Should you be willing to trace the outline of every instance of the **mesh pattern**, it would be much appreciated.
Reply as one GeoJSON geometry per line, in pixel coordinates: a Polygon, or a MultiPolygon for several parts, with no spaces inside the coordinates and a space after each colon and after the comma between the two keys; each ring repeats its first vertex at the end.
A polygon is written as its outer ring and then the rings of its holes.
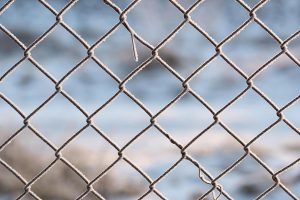
{"type": "MultiPolygon", "coordinates": [[[[199,177],[202,181],[211,186],[209,190],[198,199],[205,199],[211,194],[214,200],[222,196],[227,199],[234,199],[225,190],[220,183],[221,179],[238,165],[248,156],[253,158],[268,172],[274,183],[273,185],[259,195],[256,199],[261,199],[276,188],[280,187],[289,196],[293,199],[300,199],[280,181],[279,175],[293,166],[299,165],[300,157],[276,172],[257,156],[251,149],[251,145],[281,121],[293,130],[296,134],[300,135],[300,131],[283,115],[284,111],[300,100],[300,95],[282,107],[279,107],[254,84],[252,80],[283,54],[287,56],[300,68],[300,61],[288,50],[288,43],[300,35],[300,30],[294,33],[283,41],[262,21],[256,16],[256,12],[269,2],[265,0],[259,1],[252,9],[242,0],[236,0],[243,9],[249,13],[248,19],[222,41],[218,43],[192,19],[190,15],[204,1],[198,0],[187,9],[175,0],[168,1],[182,13],[182,22],[156,46],[149,43],[133,30],[127,21],[126,15],[142,1],[134,0],[123,10],[109,0],[103,0],[107,5],[119,15],[119,22],[93,44],[90,45],[62,19],[64,15],[78,1],[74,0],[68,2],[59,13],[44,0],[39,0],[39,3],[49,10],[56,18],[55,23],[31,44],[27,46],[20,41],[13,33],[4,26],[0,24],[0,30],[12,39],[24,51],[24,56],[0,77],[1,82],[13,72],[23,62],[27,60],[30,62],[52,82],[56,91],[31,113],[27,115],[10,99],[1,93],[0,97],[23,118],[23,126],[6,140],[0,144],[0,151],[4,150],[8,144],[14,140],[23,129],[28,128],[42,141],[50,147],[55,155],[55,160],[31,180],[27,180],[17,171],[1,158],[0,163],[6,168],[24,184],[24,192],[16,199],[20,199],[29,194],[36,199],[41,199],[31,188],[38,180],[46,174],[60,160],[86,183],[86,191],[76,198],[81,199],[91,193],[100,199],[106,199],[93,188],[93,184],[110,171],[112,167],[122,160],[126,162],[144,178],[149,184],[149,189],[138,199],[143,199],[152,192],[162,199],[168,199],[155,187],[158,183],[184,160],[191,162],[199,171],[199,177]],[[122,92],[139,106],[150,118],[149,125],[131,139],[126,145],[120,147],[93,123],[93,117],[118,97],[122,92]],[[221,58],[246,81],[247,87],[220,109],[215,110],[199,95],[190,87],[189,82],[217,57],[221,58]],[[85,63],[90,59],[97,63],[119,86],[119,90],[106,102],[92,113],[89,113],[63,89],[64,82],[85,63]],[[249,76],[245,73],[231,60],[225,54],[222,50],[223,46],[228,43],[251,23],[255,23],[267,32],[280,47],[281,51],[265,63],[249,76]],[[246,143],[220,119],[219,115],[235,102],[246,94],[250,90],[254,91],[277,112],[277,120],[253,138],[250,142],[246,143]],[[60,79],[56,80],[48,71],[31,56],[31,51],[51,33],[57,25],[60,25],[82,44],[88,54],[60,79]],[[158,51],[179,32],[185,24],[189,24],[209,41],[215,48],[215,54],[194,70],[188,77],[184,78],[175,70],[159,55],[158,51]],[[128,82],[154,60],[162,64],[168,71],[182,83],[181,92],[155,114],[148,108],[125,87],[128,82]],[[30,119],[52,100],[58,94],[62,95],[80,111],[86,118],[86,125],[71,137],[61,146],[56,146],[31,124],[30,119]],[[141,169],[123,153],[131,144],[145,133],[151,127],[155,128],[175,146],[181,151],[181,158],[167,170],[154,180],[141,169]],[[98,176],[91,180],[65,158],[62,151],[71,141],[75,140],[88,127],[92,128],[108,142],[118,153],[118,158],[98,176]],[[210,169],[205,168],[188,153],[187,149],[206,132],[218,123],[230,136],[243,146],[244,154],[216,177],[211,176],[210,169]],[[191,94],[197,100],[212,114],[213,122],[185,145],[180,144],[165,130],[159,124],[156,119],[173,105],[187,93],[191,94]],[[122,80],[111,71],[93,52],[96,48],[122,26],[131,34],[133,55],[138,61],[138,53],[136,47],[138,41],[152,52],[151,56],[130,73],[122,80]]],[[[0,15],[13,4],[15,0],[9,0],[0,9],[0,15]]]]}

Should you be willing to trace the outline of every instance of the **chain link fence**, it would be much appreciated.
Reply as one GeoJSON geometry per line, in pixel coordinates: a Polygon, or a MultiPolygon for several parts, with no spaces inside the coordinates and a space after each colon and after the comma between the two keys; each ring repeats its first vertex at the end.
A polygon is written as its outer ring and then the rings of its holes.
{"type": "MultiPolygon", "coordinates": [[[[258,87],[253,80],[285,54],[299,68],[300,64],[298,59],[289,49],[290,42],[296,39],[300,34],[299,30],[283,40],[272,31],[256,14],[261,9],[267,5],[269,1],[261,0],[251,7],[242,0],[236,0],[240,8],[248,13],[248,18],[224,39],[220,42],[216,42],[202,27],[193,20],[191,14],[203,4],[204,0],[198,0],[190,4],[188,8],[183,7],[180,1],[169,0],[173,7],[181,13],[182,21],[156,45],[151,44],[138,33],[127,20],[127,15],[140,4],[142,0],[135,0],[129,3],[126,7],[121,9],[117,4],[110,0],[102,0],[108,6],[104,9],[109,9],[119,15],[119,21],[113,26],[94,43],[90,44],[64,21],[64,16],[79,1],[75,0],[68,1],[62,9],[58,11],[47,0],[38,0],[39,4],[50,11],[55,18],[55,22],[50,28],[28,45],[24,44],[15,34],[4,25],[0,24],[0,30],[14,42],[22,51],[24,55],[0,76],[1,85],[24,62],[28,61],[46,77],[50,80],[55,91],[41,104],[30,113],[26,113],[11,99],[2,92],[0,94],[1,99],[22,117],[23,125],[6,139],[0,142],[0,152],[5,151],[8,145],[14,141],[24,129],[29,129],[44,143],[52,149],[52,153],[55,157],[50,164],[32,178],[25,178],[22,173],[12,167],[4,158],[0,158],[0,163],[4,167],[22,183],[23,192],[15,199],[27,198],[29,194],[34,199],[43,199],[34,190],[35,184],[55,167],[59,161],[84,181],[86,188],[76,199],[84,199],[91,195],[97,199],[106,199],[104,194],[95,189],[95,184],[106,176],[115,165],[122,161],[127,163],[134,170],[140,174],[147,183],[148,189],[137,199],[147,199],[153,193],[157,199],[169,199],[156,186],[184,161],[191,163],[199,171],[198,178],[210,188],[194,199],[234,199],[220,182],[225,176],[238,167],[240,163],[248,157],[253,158],[269,175],[274,183],[258,195],[255,199],[263,199],[279,187],[291,200],[300,198],[282,182],[279,176],[295,166],[299,173],[299,157],[292,162],[278,170],[274,170],[252,150],[252,145],[262,137],[267,134],[279,123],[285,123],[299,139],[300,130],[282,113],[288,109],[293,109],[293,105],[299,101],[300,95],[296,96],[283,106],[279,106],[263,92],[258,87]],[[269,34],[281,50],[274,56],[249,75],[230,59],[222,49],[224,45],[228,44],[253,22],[269,34]],[[84,107],[68,94],[64,89],[64,83],[69,78],[85,64],[92,59],[118,85],[118,90],[104,103],[92,112],[86,111],[84,107]],[[94,117],[111,104],[115,100],[122,94],[129,98],[149,116],[149,124],[136,134],[124,145],[120,146],[94,123],[94,117]],[[250,141],[245,142],[235,131],[231,130],[219,116],[250,91],[255,93],[274,109],[276,116],[276,120],[261,132],[256,134],[250,141]],[[189,83],[217,58],[222,59],[241,77],[246,85],[241,91],[218,110],[214,108],[196,92],[189,83]],[[57,79],[31,55],[33,50],[55,30],[59,25],[64,29],[85,48],[86,56],[81,60],[59,79],[57,79]],[[190,25],[209,42],[215,50],[214,54],[197,67],[185,78],[160,55],[160,51],[167,43],[171,41],[186,24],[190,25]],[[36,115],[59,94],[77,108],[86,118],[85,125],[62,144],[58,146],[49,139],[31,123],[31,119],[36,115]],[[165,104],[158,112],[154,112],[149,108],[127,88],[127,84],[136,76],[154,61],[157,61],[173,76],[181,83],[180,92],[170,101],[165,104]],[[65,157],[63,151],[70,143],[78,138],[88,128],[93,129],[116,150],[117,158],[104,169],[96,177],[90,178],[65,157]],[[210,124],[185,144],[183,144],[175,139],[172,134],[165,130],[157,119],[187,94],[189,94],[206,108],[210,113],[213,120],[210,124]],[[243,154],[218,175],[214,176],[210,173],[210,169],[205,167],[191,155],[188,148],[201,138],[211,129],[218,125],[223,128],[229,136],[239,143],[243,154]],[[180,158],[154,179],[135,163],[124,151],[143,136],[151,128],[156,129],[164,137],[168,139],[169,143],[179,150],[180,158]],[[120,78],[105,64],[95,55],[95,49],[112,36],[121,27],[126,29],[130,35],[128,39],[131,43],[132,49],[128,49],[137,63],[140,59],[139,44],[150,51],[149,57],[142,62],[124,78],[120,78]]],[[[0,7],[0,15],[4,14],[15,2],[15,0],[9,0],[0,7]]],[[[154,143],[152,149],[156,148],[154,143]]],[[[299,93],[299,84],[297,88],[299,93]]]]}

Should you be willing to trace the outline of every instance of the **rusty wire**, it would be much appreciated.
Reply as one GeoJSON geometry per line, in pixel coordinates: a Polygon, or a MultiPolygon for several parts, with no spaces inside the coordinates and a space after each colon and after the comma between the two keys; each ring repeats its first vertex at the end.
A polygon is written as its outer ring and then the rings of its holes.
{"type": "MultiPolygon", "coordinates": [[[[26,60],[30,62],[52,82],[56,91],[51,95],[28,116],[10,99],[0,92],[0,97],[23,118],[23,126],[0,145],[1,152],[8,144],[14,140],[23,129],[28,128],[38,137],[53,150],[56,157],[52,162],[31,180],[26,180],[21,174],[0,158],[0,163],[20,180],[24,185],[24,192],[16,199],[22,199],[27,193],[36,199],[42,199],[30,188],[33,184],[48,172],[59,160],[76,173],[86,184],[86,191],[75,199],[81,199],[91,193],[100,199],[106,199],[93,188],[93,184],[104,176],[118,161],[123,160],[144,177],[149,184],[149,190],[138,198],[142,199],[152,192],[162,199],[167,199],[155,186],[183,160],[191,162],[199,171],[199,178],[205,183],[211,186],[209,190],[198,199],[203,199],[211,194],[214,200],[222,196],[227,199],[234,199],[224,189],[218,181],[232,170],[248,156],[254,158],[270,175],[274,184],[258,196],[256,199],[261,199],[277,187],[281,188],[293,199],[299,199],[280,180],[279,175],[293,166],[299,164],[300,158],[291,163],[278,171],[274,171],[251,150],[251,144],[274,127],[278,122],[283,122],[300,136],[300,131],[283,115],[283,111],[292,105],[300,99],[300,94],[284,106],[280,108],[257,87],[252,80],[283,54],[287,55],[299,68],[300,62],[289,50],[287,44],[300,35],[300,31],[296,32],[283,41],[265,24],[256,16],[256,12],[267,4],[268,0],[260,0],[252,9],[242,0],[235,0],[249,15],[248,19],[222,41],[218,43],[189,16],[205,0],[198,0],[187,9],[175,0],[168,0],[182,13],[183,21],[156,46],[149,43],[137,33],[133,29],[127,21],[125,16],[142,0],[133,0],[123,11],[110,0],[102,0],[119,15],[119,21],[106,33],[92,45],[88,44],[84,39],[63,20],[63,16],[78,0],[69,1],[59,13],[44,0],[38,0],[40,4],[49,10],[56,18],[55,23],[37,39],[28,46],[24,44],[7,28],[0,24],[0,30],[12,39],[24,51],[24,56],[4,73],[0,78],[0,83],[16,69],[20,64],[26,60]],[[94,116],[118,97],[122,92],[136,103],[150,118],[149,125],[122,147],[119,146],[92,122],[94,116]],[[63,82],[90,59],[94,60],[119,86],[119,90],[106,102],[92,113],[85,111],[63,88],[63,82]],[[219,110],[215,110],[199,95],[189,86],[189,82],[211,62],[219,56],[227,63],[243,78],[248,86],[219,110]],[[222,47],[229,42],[251,23],[256,23],[270,35],[282,50],[249,76],[224,54],[222,47]],[[248,90],[252,90],[268,103],[276,112],[278,119],[256,136],[247,144],[218,117],[221,113],[243,96],[248,90]],[[177,34],[185,24],[189,24],[209,41],[215,48],[215,54],[200,65],[185,79],[165,62],[158,52],[161,48],[177,34]],[[57,80],[31,56],[31,51],[53,31],[57,25],[60,25],[82,44],[88,54],[59,80],[57,80]],[[158,61],[175,77],[182,83],[182,90],[177,96],[155,114],[148,108],[126,88],[126,84],[154,60],[158,61]],[[118,158],[98,176],[91,180],[87,178],[84,174],[67,160],[62,153],[63,149],[83,131],[88,127],[92,128],[117,150],[118,158]],[[79,110],[86,118],[86,125],[71,137],[62,145],[57,147],[31,124],[30,120],[36,113],[53,99],[57,94],[61,94],[79,110]],[[147,131],[153,126],[174,145],[181,151],[181,158],[155,180],[150,177],[123,153],[126,148],[147,131]],[[211,128],[218,124],[233,138],[243,146],[244,154],[215,178],[209,173],[209,169],[205,168],[188,153],[187,148],[211,128]],[[191,94],[195,98],[210,112],[213,122],[184,146],[171,137],[169,133],[160,126],[156,118],[168,109],[187,93],[191,94]],[[153,52],[151,56],[137,67],[122,80],[109,69],[94,53],[95,48],[108,38],[121,26],[125,27],[131,36],[133,55],[136,61],[138,57],[136,46],[137,41],[153,52]]],[[[9,0],[0,8],[0,16],[15,1],[9,0]]]]}

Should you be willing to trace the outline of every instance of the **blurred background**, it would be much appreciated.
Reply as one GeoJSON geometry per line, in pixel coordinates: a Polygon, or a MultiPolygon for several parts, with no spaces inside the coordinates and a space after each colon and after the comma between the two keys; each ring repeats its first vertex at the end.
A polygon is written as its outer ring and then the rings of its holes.
{"type": "MultiPolygon", "coordinates": [[[[0,83],[0,92],[13,101],[27,116],[46,100],[55,90],[54,84],[33,65],[28,61],[24,61],[0,83]]],[[[121,148],[150,123],[150,118],[143,110],[124,94],[120,94],[115,100],[93,118],[94,123],[121,148]]],[[[191,87],[217,111],[247,87],[245,80],[219,56],[214,60],[189,83],[191,87]]],[[[63,83],[63,89],[81,105],[88,113],[92,113],[118,91],[118,84],[93,61],[89,60],[63,83]]],[[[223,48],[223,52],[246,73],[250,75],[275,55],[281,51],[280,47],[272,37],[258,25],[253,22],[223,48]]],[[[277,120],[276,111],[254,92],[250,90],[243,97],[220,114],[220,119],[246,143],[277,120]]],[[[183,15],[167,0],[143,0],[127,14],[127,21],[136,32],[154,46],[163,40],[183,19],[183,15]]],[[[86,56],[86,49],[69,33],[59,24],[52,33],[31,51],[31,55],[58,81],[80,61],[86,56]]],[[[215,53],[215,49],[206,38],[190,25],[186,24],[172,40],[159,50],[159,55],[175,70],[185,78],[215,53]]],[[[155,114],[182,91],[181,83],[158,62],[154,61],[127,83],[125,87],[155,114]]],[[[30,119],[30,123],[46,137],[59,147],[86,124],[86,117],[64,97],[59,94],[30,119]]],[[[124,151],[128,158],[155,180],[181,157],[180,150],[154,128],[150,128],[124,151]]],[[[179,143],[184,145],[213,122],[211,113],[193,96],[187,94],[157,118],[157,122],[179,143]]],[[[186,150],[215,177],[244,154],[243,147],[220,126],[216,125],[204,134],[186,150]]],[[[90,179],[94,178],[119,157],[117,151],[96,132],[91,127],[84,131],[63,150],[63,155],[90,179]]],[[[30,130],[26,128],[7,146],[0,153],[0,158],[22,174],[26,180],[30,180],[55,159],[54,152],[30,130]]],[[[36,0],[16,0],[0,17],[0,23],[18,37],[25,45],[29,45],[55,22],[55,16],[36,0]]],[[[112,28],[119,20],[118,14],[100,0],[79,1],[63,15],[63,20],[91,45],[112,28]]],[[[237,1],[207,0],[191,13],[191,18],[219,43],[250,17],[248,13],[237,1]]],[[[300,94],[300,68],[285,55],[281,55],[277,61],[273,63],[253,80],[255,85],[281,108],[300,94]]],[[[249,147],[276,172],[300,157],[300,136],[281,121],[249,147]]],[[[122,26],[95,50],[95,55],[115,73],[121,80],[141,63],[151,56],[151,51],[136,40],[139,62],[134,61],[130,33],[122,26]]],[[[274,184],[271,175],[248,155],[235,169],[220,179],[225,191],[235,199],[253,199],[274,184]]],[[[94,188],[107,199],[119,200],[136,199],[148,190],[149,185],[143,177],[124,161],[119,161],[108,174],[95,183],[94,188]]],[[[74,199],[86,190],[86,184],[74,172],[59,161],[50,171],[33,185],[32,190],[43,199],[74,199]]],[[[157,184],[156,188],[169,199],[196,199],[211,188],[199,179],[197,167],[187,161],[182,161],[179,165],[157,184]]],[[[283,40],[300,29],[300,2],[296,0],[271,0],[262,8],[257,11],[257,16],[283,40]]],[[[0,77],[23,57],[24,53],[18,45],[4,33],[0,31],[0,77]]],[[[23,125],[23,119],[5,102],[0,99],[0,146],[23,125]]],[[[24,192],[23,184],[0,164],[0,200],[14,199],[24,192]]],[[[298,163],[280,175],[282,182],[300,199],[300,169],[298,163]]],[[[284,115],[296,128],[300,128],[300,101],[284,111],[284,115]]],[[[287,47],[299,61],[300,57],[300,37],[292,40],[287,47]]],[[[277,188],[264,199],[280,200],[290,198],[283,190],[277,188]]],[[[66,4],[68,0],[46,0],[59,12],[66,4]]],[[[129,5],[132,0],[113,0],[122,10],[129,5]]],[[[185,8],[189,8],[196,0],[177,0],[185,8]]],[[[252,8],[259,0],[246,0],[247,4],[252,8]]],[[[151,194],[146,199],[160,199],[156,194],[151,194]]],[[[89,194],[85,199],[97,199],[93,195],[89,194]]],[[[1,8],[7,0],[0,0],[1,8]]],[[[28,194],[24,199],[32,199],[28,194]]]]}

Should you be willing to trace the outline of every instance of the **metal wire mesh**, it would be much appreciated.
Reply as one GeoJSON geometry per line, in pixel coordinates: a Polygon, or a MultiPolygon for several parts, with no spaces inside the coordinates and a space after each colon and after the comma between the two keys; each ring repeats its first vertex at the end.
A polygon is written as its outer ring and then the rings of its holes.
{"type": "MultiPolygon", "coordinates": [[[[251,145],[280,122],[284,123],[300,136],[300,131],[282,114],[300,99],[300,94],[283,107],[279,107],[254,84],[253,79],[281,56],[285,54],[300,68],[300,61],[289,51],[288,46],[290,42],[300,35],[299,30],[283,41],[261,20],[256,16],[256,12],[267,4],[268,0],[260,0],[252,9],[242,0],[236,0],[243,9],[247,11],[249,15],[248,19],[222,41],[218,43],[192,19],[190,14],[202,4],[203,0],[198,0],[187,9],[175,0],[169,0],[175,8],[182,12],[182,22],[157,45],[153,46],[135,32],[127,21],[127,14],[142,1],[134,0],[123,10],[110,0],[103,0],[111,9],[119,15],[119,22],[93,44],[89,45],[85,40],[64,21],[64,15],[78,0],[69,1],[59,13],[48,3],[44,0],[39,0],[39,3],[49,10],[56,18],[55,23],[31,44],[27,46],[20,41],[14,34],[4,26],[0,24],[0,30],[12,39],[24,52],[24,56],[4,73],[0,79],[1,83],[23,62],[27,60],[30,62],[52,82],[56,91],[32,112],[28,116],[8,97],[1,93],[0,97],[23,118],[23,125],[5,141],[0,144],[0,151],[4,150],[8,144],[15,140],[19,133],[26,128],[30,129],[37,137],[51,148],[56,157],[51,164],[30,180],[26,179],[4,160],[0,158],[0,163],[6,168],[24,184],[24,192],[16,199],[21,199],[28,194],[37,199],[41,199],[32,189],[33,185],[51,169],[58,161],[62,161],[65,165],[77,174],[86,184],[86,191],[75,199],[82,199],[92,192],[98,199],[106,199],[93,188],[94,183],[106,175],[112,167],[122,160],[126,162],[148,182],[149,188],[139,199],[147,197],[150,193],[154,193],[161,199],[168,199],[155,186],[184,160],[189,161],[199,170],[199,177],[202,181],[211,186],[209,190],[198,199],[206,199],[210,194],[213,199],[217,199],[221,196],[227,199],[233,199],[221,185],[219,180],[235,168],[248,156],[254,158],[269,174],[274,184],[259,195],[256,199],[261,199],[278,187],[282,189],[291,199],[300,199],[281,182],[279,175],[299,163],[300,157],[276,172],[263,161],[251,149],[251,145]],[[122,92],[139,106],[150,118],[149,125],[136,135],[124,146],[119,146],[93,123],[93,117],[118,97],[122,92]],[[277,43],[282,50],[249,76],[232,61],[226,55],[222,50],[223,46],[228,43],[251,23],[255,23],[267,32],[277,43]],[[63,87],[65,81],[86,62],[90,59],[97,63],[119,86],[118,91],[106,102],[92,113],[89,113],[66,92],[63,87]],[[199,95],[194,90],[188,83],[217,57],[222,59],[227,63],[243,78],[247,85],[242,91],[219,110],[215,110],[199,95]],[[246,94],[250,90],[254,91],[276,111],[277,119],[268,127],[254,137],[251,141],[246,143],[219,118],[220,114],[246,94]],[[215,54],[194,70],[188,77],[184,78],[161,57],[158,51],[180,31],[185,24],[189,24],[209,41],[215,47],[215,54]],[[59,24],[86,48],[86,57],[79,62],[59,80],[55,79],[40,63],[31,56],[31,51],[39,45],[54,29],[59,24]],[[155,114],[148,108],[125,87],[128,82],[154,60],[162,64],[168,71],[182,83],[181,92],[155,114]],[[131,144],[145,133],[151,126],[155,128],[175,146],[181,151],[181,158],[155,180],[150,177],[123,153],[131,144]],[[56,146],[31,124],[31,119],[58,94],[62,95],[80,111],[86,118],[86,124],[61,146],[56,146]],[[62,151],[71,141],[75,140],[88,127],[92,128],[108,142],[118,153],[118,158],[100,174],[93,179],[89,179],[65,157],[62,151]],[[243,146],[244,154],[215,178],[210,173],[210,169],[205,168],[189,154],[187,149],[206,132],[217,124],[221,126],[230,136],[243,146]],[[195,98],[210,112],[213,122],[185,145],[180,144],[165,130],[161,126],[156,119],[173,105],[187,93],[191,94],[195,98]],[[138,61],[137,42],[142,44],[152,52],[151,56],[136,68],[122,80],[116,75],[95,55],[94,50],[99,46],[117,30],[123,25],[131,35],[133,56],[138,61]]],[[[0,9],[0,15],[4,13],[15,1],[9,0],[0,9]]]]}

